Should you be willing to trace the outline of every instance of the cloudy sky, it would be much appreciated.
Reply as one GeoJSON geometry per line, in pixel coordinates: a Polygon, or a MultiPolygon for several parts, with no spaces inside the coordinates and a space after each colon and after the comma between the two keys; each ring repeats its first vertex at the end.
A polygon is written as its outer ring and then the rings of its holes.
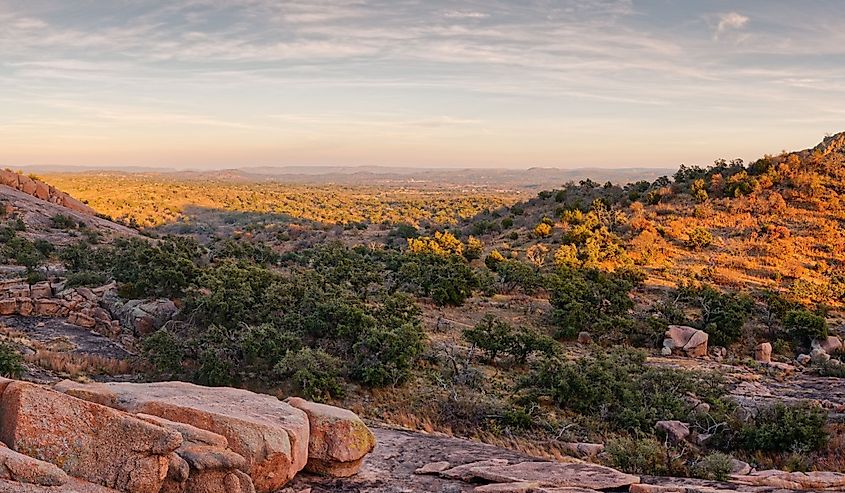
{"type": "Polygon", "coordinates": [[[516,0],[167,0],[0,0],[0,165],[59,164],[225,167],[296,164],[507,167],[658,166],[709,162],[718,157],[754,158],[764,153],[811,146],[827,134],[845,129],[845,11],[840,0],[516,0]]]}

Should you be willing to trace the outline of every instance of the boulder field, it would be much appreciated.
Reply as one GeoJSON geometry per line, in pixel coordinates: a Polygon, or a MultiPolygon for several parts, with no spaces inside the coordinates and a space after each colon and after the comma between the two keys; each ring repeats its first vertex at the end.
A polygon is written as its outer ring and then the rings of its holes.
{"type": "Polygon", "coordinates": [[[375,445],[374,435],[354,413],[343,409],[292,398],[290,404],[275,397],[232,388],[208,388],[181,382],[82,384],[65,380],[51,388],[21,381],[0,378],[0,491],[58,493],[268,493],[279,490],[303,469],[326,476],[345,477],[355,475],[375,445]]]}

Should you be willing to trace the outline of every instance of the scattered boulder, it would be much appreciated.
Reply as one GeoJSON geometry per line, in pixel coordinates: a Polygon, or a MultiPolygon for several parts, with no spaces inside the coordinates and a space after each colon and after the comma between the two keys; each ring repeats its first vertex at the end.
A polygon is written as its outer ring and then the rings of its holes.
{"type": "Polygon", "coordinates": [[[507,465],[508,461],[504,459],[489,459],[491,460],[486,460],[469,463],[447,469],[441,472],[440,476],[450,479],[459,479],[463,481],[469,481],[476,477],[474,470],[477,469],[482,469],[486,467],[498,467],[507,465]]]}
{"type": "Polygon", "coordinates": [[[44,486],[60,486],[67,483],[69,478],[65,472],[53,464],[30,457],[14,451],[4,445],[0,447],[0,479],[44,486]]]}
{"type": "Polygon", "coordinates": [[[517,482],[515,483],[496,483],[477,487],[472,491],[475,493],[536,493],[541,487],[540,483],[534,482],[517,482]]]}
{"type": "Polygon", "coordinates": [[[59,465],[69,475],[127,493],[159,493],[168,469],[168,456],[182,444],[180,434],[143,421],[125,413],[24,382],[15,381],[7,385],[0,402],[0,438],[12,449],[38,459],[59,465]]]}
{"type": "Polygon", "coordinates": [[[523,462],[510,465],[500,465],[474,466],[467,469],[462,476],[472,479],[476,478],[499,483],[536,483],[540,486],[553,488],[566,487],[584,488],[597,490],[620,489],[641,482],[638,476],[626,474],[608,467],[587,463],[529,462],[523,462]]]}
{"type": "Polygon", "coordinates": [[[63,381],[56,385],[56,389],[77,397],[103,403],[124,411],[147,414],[186,424],[224,436],[230,449],[245,458],[247,472],[252,478],[257,492],[265,493],[279,489],[307,464],[309,443],[309,421],[306,413],[270,396],[232,388],[208,388],[182,382],[85,384],[63,381]]]}
{"type": "Polygon", "coordinates": [[[657,430],[661,431],[674,443],[679,443],[687,439],[690,434],[690,429],[688,424],[677,420],[666,420],[662,421],[658,421],[655,426],[657,430]]]}
{"type": "Polygon", "coordinates": [[[769,342],[765,342],[756,346],[754,354],[755,360],[762,363],[771,363],[772,346],[769,342]]]}
{"type": "Polygon", "coordinates": [[[600,454],[604,451],[604,444],[597,443],[568,442],[561,444],[561,447],[564,451],[578,457],[594,457],[600,454]]]}
{"type": "Polygon", "coordinates": [[[753,470],[752,466],[746,462],[733,458],[731,460],[731,474],[739,475],[743,475],[750,474],[753,470]]]}
{"type": "Polygon", "coordinates": [[[832,358],[829,354],[820,348],[817,348],[812,350],[810,354],[811,362],[815,364],[823,364],[828,362],[832,358]]]}
{"type": "Polygon", "coordinates": [[[845,473],[815,471],[811,472],[795,472],[791,473],[779,470],[764,470],[745,475],[732,475],[732,481],[743,484],[797,490],[829,490],[840,491],[845,489],[845,473]]]}
{"type": "Polygon", "coordinates": [[[419,468],[414,471],[415,474],[424,475],[433,475],[438,474],[450,468],[450,463],[445,461],[439,461],[426,464],[419,468]]]}
{"type": "Polygon", "coordinates": [[[171,456],[168,477],[161,492],[165,493],[175,492],[198,493],[254,493],[255,491],[251,478],[244,473],[246,461],[243,457],[228,449],[228,442],[225,437],[187,424],[174,422],[151,415],[137,414],[138,418],[174,431],[180,434],[183,439],[182,445],[175,451],[176,457],[171,456]]]}
{"type": "Polygon", "coordinates": [[[307,401],[300,398],[290,398],[285,401],[292,406],[305,412],[308,417],[310,428],[307,471],[338,477],[346,477],[356,474],[362,465],[364,457],[374,449],[376,442],[373,434],[354,412],[341,408],[307,401]]]}
{"type": "Polygon", "coordinates": [[[174,302],[168,299],[138,300],[131,300],[124,302],[115,296],[108,295],[104,297],[104,302],[115,319],[120,321],[123,326],[130,328],[136,336],[148,335],[156,331],[175,316],[178,310],[174,302]]]}
{"type": "Polygon", "coordinates": [[[666,332],[663,347],[671,350],[673,354],[677,350],[685,354],[690,357],[703,357],[707,356],[707,346],[709,337],[706,332],[687,326],[670,325],[666,332]]]}
{"type": "Polygon", "coordinates": [[[837,336],[829,336],[822,340],[814,340],[812,344],[812,349],[819,349],[823,351],[829,355],[832,355],[843,350],[843,342],[841,338],[837,336]]]}

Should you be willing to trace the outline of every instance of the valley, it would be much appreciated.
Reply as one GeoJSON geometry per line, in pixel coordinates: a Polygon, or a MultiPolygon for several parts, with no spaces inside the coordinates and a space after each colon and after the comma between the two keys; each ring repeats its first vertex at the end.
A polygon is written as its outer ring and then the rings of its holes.
{"type": "Polygon", "coordinates": [[[662,492],[680,483],[686,488],[744,488],[750,492],[782,487],[801,489],[822,471],[832,490],[845,472],[845,396],[841,393],[845,288],[845,210],[840,199],[845,181],[845,134],[838,134],[807,150],[762,157],[756,162],[719,161],[710,167],[683,167],[671,176],[618,184],[584,180],[533,193],[524,189],[288,184],[277,181],[232,181],[112,172],[34,176],[82,201],[75,211],[30,195],[18,177],[0,190],[5,205],[1,238],[4,263],[0,368],[4,374],[50,386],[66,378],[80,382],[147,382],[181,380],[212,387],[238,387],[282,397],[297,396],[350,409],[367,422],[383,442],[356,480],[298,477],[291,486],[326,491],[539,491],[540,485],[510,490],[481,489],[491,477],[480,469],[465,481],[413,473],[427,463],[448,462],[451,467],[486,457],[520,463],[530,460],[600,464],[643,478],[642,492],[662,492]],[[413,458],[390,447],[430,447],[441,452],[413,458]],[[491,446],[469,454],[479,441],[491,446]]]}

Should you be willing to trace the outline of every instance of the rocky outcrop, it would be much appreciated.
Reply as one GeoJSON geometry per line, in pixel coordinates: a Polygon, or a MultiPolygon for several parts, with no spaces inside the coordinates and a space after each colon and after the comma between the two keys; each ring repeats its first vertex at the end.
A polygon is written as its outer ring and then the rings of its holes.
{"type": "Polygon", "coordinates": [[[360,470],[364,457],[374,449],[376,442],[373,434],[357,415],[348,410],[322,404],[306,401],[300,398],[290,398],[285,401],[292,406],[305,412],[309,421],[310,430],[307,471],[338,477],[346,477],[354,475],[360,470]]]}
{"type": "Polygon", "coordinates": [[[4,444],[0,444],[0,479],[49,487],[61,486],[67,483],[69,479],[65,472],[53,464],[46,462],[21,454],[10,449],[4,444]]]}
{"type": "Polygon", "coordinates": [[[127,346],[133,346],[136,338],[156,331],[177,314],[178,309],[174,302],[168,299],[137,300],[121,301],[116,294],[117,288],[114,282],[96,288],[80,287],[66,289],[63,281],[57,280],[40,282],[30,286],[25,279],[19,278],[0,282],[0,315],[15,315],[65,318],[70,324],[89,329],[127,346]]]}
{"type": "Polygon", "coordinates": [[[688,424],[677,420],[665,420],[656,422],[655,428],[661,432],[673,443],[679,443],[687,439],[690,435],[690,428],[688,424]]]}
{"type": "Polygon", "coordinates": [[[769,342],[765,342],[756,346],[754,354],[755,360],[762,363],[771,363],[772,346],[769,342]]]}
{"type": "Polygon", "coordinates": [[[829,336],[820,340],[814,340],[812,344],[812,350],[820,350],[829,355],[833,355],[838,353],[843,352],[843,342],[841,338],[837,336],[829,336]]]}
{"type": "Polygon", "coordinates": [[[174,431],[182,436],[182,444],[169,459],[168,474],[161,493],[254,493],[255,489],[251,479],[246,473],[246,460],[240,455],[230,450],[225,437],[190,425],[171,421],[151,415],[137,414],[138,418],[174,431]]]}
{"type": "Polygon", "coordinates": [[[707,333],[701,330],[686,326],[670,325],[666,331],[663,346],[664,350],[668,350],[668,354],[684,354],[690,357],[705,357],[708,353],[708,341],[709,337],[707,333]]]}
{"type": "Polygon", "coordinates": [[[84,385],[66,381],[56,384],[57,389],[68,394],[132,413],[143,413],[186,424],[221,435],[227,439],[230,449],[246,459],[246,470],[252,478],[257,492],[269,492],[280,488],[305,466],[308,460],[309,440],[309,422],[306,413],[272,397],[234,388],[208,388],[181,382],[169,382],[145,384],[117,383],[84,385]]]}
{"type": "Polygon", "coordinates": [[[95,211],[87,205],[65,193],[39,180],[8,170],[0,170],[0,185],[4,185],[37,198],[81,213],[94,215],[95,211]]]}
{"type": "MultiPolygon", "coordinates": [[[[597,490],[605,490],[625,488],[641,481],[638,476],[625,474],[613,469],[595,464],[580,463],[522,462],[514,464],[497,464],[475,465],[470,467],[461,475],[462,479],[479,479],[496,483],[533,483],[539,487],[556,488],[576,487],[597,490]]],[[[447,475],[451,469],[441,474],[447,475]]]]}
{"type": "Polygon", "coordinates": [[[784,489],[801,490],[816,490],[839,491],[845,490],[845,473],[815,471],[811,472],[795,472],[791,473],[779,470],[766,470],[744,475],[738,475],[732,476],[732,480],[739,483],[757,486],[766,486],[784,489]]]}
{"type": "Polygon", "coordinates": [[[354,413],[342,409],[293,399],[300,410],[274,397],[231,388],[209,388],[178,382],[151,384],[80,384],[69,381],[58,382],[52,389],[30,383],[0,378],[0,491],[43,493],[266,493],[278,491],[308,464],[310,429],[316,431],[313,449],[318,472],[346,476],[356,473],[375,444],[373,434],[354,413]]]}
{"type": "Polygon", "coordinates": [[[156,331],[175,316],[178,310],[174,302],[168,299],[136,300],[122,301],[115,296],[107,296],[104,300],[104,304],[115,319],[119,321],[122,326],[129,328],[134,335],[139,336],[147,335],[156,331]]]}
{"type": "Polygon", "coordinates": [[[0,401],[0,439],[12,449],[27,455],[59,466],[69,475],[128,493],[159,493],[168,470],[168,456],[181,445],[182,440],[179,434],[146,422],[124,413],[31,384],[17,381],[7,384],[0,401]]]}

